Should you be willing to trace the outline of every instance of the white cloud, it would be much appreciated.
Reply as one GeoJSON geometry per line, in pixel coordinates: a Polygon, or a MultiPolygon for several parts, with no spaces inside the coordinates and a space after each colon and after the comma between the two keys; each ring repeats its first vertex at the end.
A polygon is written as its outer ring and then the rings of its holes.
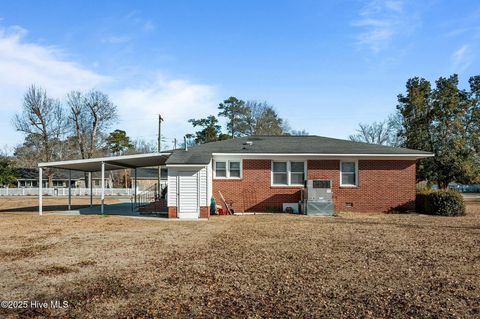
{"type": "Polygon", "coordinates": [[[17,26],[8,28],[0,28],[0,90],[3,102],[0,107],[11,106],[13,101],[18,106],[18,92],[23,93],[28,86],[32,84],[36,84],[46,89],[55,96],[60,96],[72,89],[85,89],[97,86],[109,81],[109,78],[87,69],[74,62],[66,60],[63,52],[55,47],[44,46],[24,41],[27,31],[17,26]]]}
{"type": "Polygon", "coordinates": [[[391,1],[371,0],[362,9],[359,14],[359,18],[351,24],[356,27],[362,30],[356,37],[356,44],[361,47],[365,47],[375,53],[377,53],[387,48],[395,37],[409,33],[415,25],[415,17],[410,13],[406,13],[404,1],[391,1]]]}
{"type": "Polygon", "coordinates": [[[65,94],[73,89],[86,90],[97,88],[102,90],[109,94],[118,106],[121,120],[116,127],[125,129],[129,135],[154,140],[156,131],[157,114],[161,113],[165,119],[164,126],[164,134],[169,137],[182,137],[185,133],[194,131],[187,119],[202,117],[211,114],[217,114],[216,106],[218,102],[215,88],[210,85],[195,83],[187,80],[161,76],[159,72],[152,72],[158,75],[148,82],[146,72],[140,73],[141,78],[136,77],[134,81],[144,83],[133,86],[124,81],[131,81],[132,77],[127,74],[118,74],[114,76],[104,75],[87,68],[69,59],[65,52],[56,47],[37,44],[25,40],[27,31],[19,27],[0,28],[0,109],[2,113],[0,120],[0,146],[7,144],[11,146],[21,142],[21,135],[15,132],[11,122],[12,115],[21,110],[22,97],[29,85],[35,84],[46,89],[51,96],[58,98],[64,98],[65,94]]]}
{"type": "Polygon", "coordinates": [[[455,72],[459,73],[464,71],[472,64],[474,55],[473,54],[471,49],[469,45],[464,45],[461,47],[452,54],[451,59],[451,63],[452,71],[455,72]]]}
{"type": "Polygon", "coordinates": [[[112,93],[113,100],[120,108],[120,115],[122,119],[121,126],[126,129],[128,134],[134,137],[140,137],[148,139],[153,139],[157,128],[157,122],[158,114],[161,114],[165,121],[163,125],[163,132],[170,142],[172,138],[176,137],[181,138],[184,134],[194,131],[192,127],[187,121],[192,118],[204,117],[208,115],[217,113],[217,107],[218,99],[215,87],[208,85],[194,83],[184,80],[168,79],[161,75],[157,75],[153,81],[145,85],[125,88],[112,93]]]}
{"type": "Polygon", "coordinates": [[[48,90],[51,96],[59,98],[64,96],[71,89],[86,89],[99,86],[109,81],[109,77],[101,75],[85,68],[76,63],[66,59],[64,52],[52,46],[45,46],[25,41],[27,31],[21,27],[15,26],[7,28],[0,26],[0,111],[2,115],[0,119],[0,145],[8,144],[10,147],[21,141],[21,135],[14,130],[11,121],[14,114],[20,110],[22,103],[22,98],[25,91],[31,84],[35,84],[48,90]]]}

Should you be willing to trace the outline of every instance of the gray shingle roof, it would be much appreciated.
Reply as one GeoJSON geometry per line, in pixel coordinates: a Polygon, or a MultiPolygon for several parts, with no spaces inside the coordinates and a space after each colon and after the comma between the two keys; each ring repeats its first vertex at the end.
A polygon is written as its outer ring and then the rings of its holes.
{"type": "Polygon", "coordinates": [[[416,150],[363,143],[318,136],[252,136],[208,143],[194,146],[186,150],[175,150],[165,164],[208,164],[211,158],[213,153],[231,153],[240,154],[244,153],[257,154],[263,153],[274,154],[321,154],[356,155],[364,155],[368,154],[377,155],[410,155],[429,156],[431,153],[416,150]],[[248,146],[247,141],[253,143],[248,146]]]}

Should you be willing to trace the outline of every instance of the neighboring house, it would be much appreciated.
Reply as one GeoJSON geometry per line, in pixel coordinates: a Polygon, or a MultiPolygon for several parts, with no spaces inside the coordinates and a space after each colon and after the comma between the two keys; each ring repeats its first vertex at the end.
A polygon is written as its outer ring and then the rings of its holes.
{"type": "MultiPolygon", "coordinates": [[[[148,167],[144,168],[137,168],[137,190],[142,191],[150,188],[158,184],[158,168],[153,168],[148,167]]],[[[168,170],[165,166],[161,166],[161,178],[160,183],[162,189],[167,185],[168,177],[168,170]]],[[[131,185],[134,185],[134,174],[132,171],[130,174],[130,179],[131,185]]]]}
{"type": "Polygon", "coordinates": [[[282,210],[283,203],[298,203],[301,199],[301,191],[304,187],[305,180],[321,179],[331,181],[331,194],[336,211],[374,212],[382,212],[394,209],[413,210],[415,206],[416,182],[416,159],[434,156],[431,153],[403,148],[396,148],[316,136],[252,136],[204,144],[192,147],[187,150],[175,150],[166,161],[168,172],[168,217],[192,218],[209,216],[210,199],[213,195],[217,203],[223,206],[220,194],[238,211],[264,212],[282,210]]]}
{"type": "MultiPolygon", "coordinates": [[[[17,172],[17,188],[34,188],[38,187],[38,169],[24,168],[20,168],[17,172]]],[[[55,170],[52,179],[52,187],[57,188],[67,188],[69,179],[69,172],[64,170],[55,170]]],[[[71,184],[72,188],[85,188],[85,173],[78,171],[71,171],[71,184]]],[[[92,175],[93,188],[99,188],[101,185],[101,177],[98,172],[94,172],[92,175]]],[[[105,177],[105,184],[107,188],[112,188],[113,184],[111,177],[105,177]]],[[[43,183],[43,187],[46,188],[48,187],[48,180],[44,178],[43,183]]]]}

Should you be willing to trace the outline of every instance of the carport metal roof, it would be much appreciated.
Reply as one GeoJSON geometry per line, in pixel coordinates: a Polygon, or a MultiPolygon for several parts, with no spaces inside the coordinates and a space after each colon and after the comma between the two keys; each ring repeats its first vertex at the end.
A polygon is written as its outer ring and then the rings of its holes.
{"type": "Polygon", "coordinates": [[[86,159],[39,163],[38,168],[53,168],[90,172],[102,171],[102,163],[104,163],[105,170],[114,170],[128,168],[152,167],[157,166],[164,165],[171,153],[151,153],[147,154],[140,154],[120,156],[86,159]]]}
{"type": "MultiPolygon", "coordinates": [[[[128,168],[135,169],[135,174],[134,201],[136,207],[137,199],[137,191],[136,182],[137,178],[136,173],[136,168],[145,167],[161,166],[165,164],[171,153],[169,151],[164,153],[157,153],[141,154],[120,156],[64,161],[39,163],[39,214],[42,215],[43,207],[43,194],[42,190],[43,186],[42,180],[43,168],[54,168],[87,172],[92,172],[101,171],[101,213],[104,214],[105,182],[105,171],[128,168]]],[[[68,187],[68,210],[71,210],[71,183],[69,180],[68,187]]],[[[90,183],[90,207],[92,204],[92,183],[90,183]]],[[[71,179],[71,173],[69,179],[71,179]]]]}

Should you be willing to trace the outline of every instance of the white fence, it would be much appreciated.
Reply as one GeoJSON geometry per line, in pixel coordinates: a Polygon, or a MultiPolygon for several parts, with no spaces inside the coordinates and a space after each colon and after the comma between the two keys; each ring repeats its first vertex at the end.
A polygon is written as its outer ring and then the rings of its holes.
{"type": "MultiPolygon", "coordinates": [[[[39,192],[39,188],[0,188],[0,196],[38,196],[39,192]]],[[[134,189],[128,188],[105,188],[105,196],[133,196],[134,192],[134,189]]],[[[42,194],[46,196],[68,196],[68,188],[42,188],[42,194]]],[[[90,196],[90,188],[72,188],[71,191],[72,196],[90,196]]],[[[101,196],[101,188],[92,188],[92,196],[101,196]]]]}

